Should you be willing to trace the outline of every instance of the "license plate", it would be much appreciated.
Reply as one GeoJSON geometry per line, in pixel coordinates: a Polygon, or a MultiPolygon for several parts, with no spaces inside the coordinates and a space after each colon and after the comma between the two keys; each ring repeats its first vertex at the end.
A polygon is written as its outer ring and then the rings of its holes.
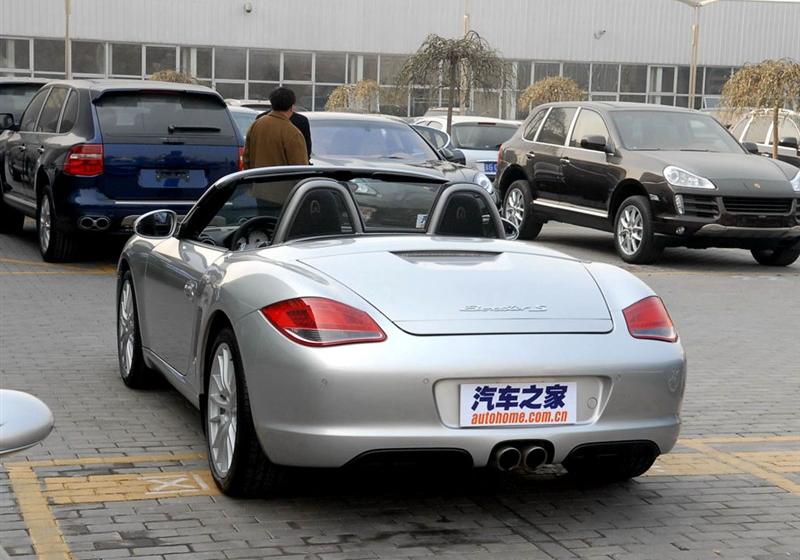
{"type": "Polygon", "coordinates": [[[497,163],[495,162],[485,162],[484,165],[484,171],[487,173],[496,174],[497,170],[497,163]]]}
{"type": "Polygon", "coordinates": [[[575,423],[577,410],[577,382],[526,383],[520,384],[488,384],[487,383],[460,384],[460,427],[521,426],[562,425],[575,423]]]}

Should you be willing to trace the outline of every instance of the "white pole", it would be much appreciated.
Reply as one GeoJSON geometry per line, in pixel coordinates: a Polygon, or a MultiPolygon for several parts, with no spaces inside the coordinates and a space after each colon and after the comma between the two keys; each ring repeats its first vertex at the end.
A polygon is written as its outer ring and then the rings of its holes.
{"type": "Polygon", "coordinates": [[[694,23],[692,27],[691,57],[689,83],[689,108],[694,109],[694,103],[696,88],[696,83],[697,65],[699,41],[700,23],[699,24],[700,5],[694,5],[694,23]]]}
{"type": "Polygon", "coordinates": [[[65,0],[65,48],[64,52],[65,58],[65,76],[67,80],[72,79],[71,47],[70,32],[71,0],[65,0]]]}

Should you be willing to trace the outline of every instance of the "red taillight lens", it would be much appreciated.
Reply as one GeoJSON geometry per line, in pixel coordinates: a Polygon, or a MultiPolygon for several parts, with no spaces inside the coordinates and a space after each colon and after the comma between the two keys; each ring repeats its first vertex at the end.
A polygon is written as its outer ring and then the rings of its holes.
{"type": "Polygon", "coordinates": [[[670,342],[676,342],[678,338],[677,332],[667,311],[661,299],[656,296],[650,296],[626,308],[623,312],[629,332],[634,338],[658,340],[670,342]]]}
{"type": "Polygon", "coordinates": [[[237,166],[239,171],[244,170],[244,147],[239,147],[238,152],[238,159],[237,166]]]}
{"type": "Polygon", "coordinates": [[[102,174],[104,170],[104,165],[103,161],[104,153],[102,144],[80,144],[74,146],[69,150],[65,159],[63,170],[65,174],[76,176],[94,176],[102,174]]]}
{"type": "Polygon", "coordinates": [[[299,343],[310,346],[327,346],[356,343],[379,342],[386,339],[386,335],[368,314],[352,307],[329,299],[316,297],[305,297],[282,301],[263,308],[261,312],[282,334],[299,343]]]}

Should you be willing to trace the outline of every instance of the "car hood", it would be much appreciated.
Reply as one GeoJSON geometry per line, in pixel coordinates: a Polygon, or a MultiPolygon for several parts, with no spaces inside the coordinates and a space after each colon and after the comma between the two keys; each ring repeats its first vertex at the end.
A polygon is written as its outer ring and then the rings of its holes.
{"type": "Polygon", "coordinates": [[[402,330],[417,335],[532,333],[604,333],[612,331],[613,323],[603,295],[593,278],[582,263],[571,259],[507,250],[476,250],[471,244],[468,250],[403,250],[373,251],[301,258],[301,262],[336,280],[366,300],[402,330]]]}
{"type": "Polygon", "coordinates": [[[711,180],[718,188],[742,186],[747,192],[769,194],[792,194],[793,191],[789,182],[796,170],[792,174],[792,167],[782,162],[761,156],[748,154],[674,151],[648,153],[649,157],[664,167],[671,165],[676,166],[711,180]],[[758,183],[760,187],[753,187],[753,183],[758,183]]]}
{"type": "Polygon", "coordinates": [[[399,171],[421,171],[440,176],[449,181],[462,181],[473,182],[476,170],[443,160],[433,160],[412,163],[389,159],[372,159],[321,157],[312,154],[311,162],[315,165],[353,167],[364,168],[374,167],[384,169],[395,169],[399,171]]]}

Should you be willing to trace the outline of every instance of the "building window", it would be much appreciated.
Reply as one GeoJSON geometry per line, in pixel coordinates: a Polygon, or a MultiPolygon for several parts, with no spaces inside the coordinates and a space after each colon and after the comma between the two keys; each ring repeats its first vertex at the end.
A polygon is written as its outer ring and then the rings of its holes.
{"type": "Polygon", "coordinates": [[[309,84],[306,85],[302,84],[283,84],[295,93],[296,99],[296,103],[298,110],[322,110],[324,107],[315,108],[314,105],[313,86],[309,84]]]}
{"type": "Polygon", "coordinates": [[[249,79],[252,80],[278,82],[280,79],[280,51],[249,49],[249,79]]]}
{"type": "Polygon", "coordinates": [[[524,90],[531,84],[532,72],[532,65],[531,61],[517,61],[516,67],[517,89],[520,90],[524,90]]]}
{"type": "Polygon", "coordinates": [[[647,90],[647,66],[643,65],[622,65],[620,76],[620,92],[627,93],[645,93],[647,90]]]}
{"type": "Polygon", "coordinates": [[[378,81],[378,55],[363,55],[363,70],[361,78],[363,80],[370,79],[368,80],[378,81]]]}
{"type": "Polygon", "coordinates": [[[316,85],[314,91],[314,106],[316,111],[320,111],[324,110],[328,99],[334,89],[339,86],[329,85],[316,85]]]}
{"type": "Polygon", "coordinates": [[[236,83],[216,82],[215,88],[223,98],[244,99],[245,97],[245,83],[236,83]]]}
{"type": "Polygon", "coordinates": [[[8,69],[30,71],[30,41],[26,39],[3,39],[0,39],[0,69],[8,69]]]}
{"type": "Polygon", "coordinates": [[[705,71],[704,92],[705,95],[720,95],[722,92],[722,88],[732,74],[730,67],[707,67],[705,71]]]}
{"type": "Polygon", "coordinates": [[[394,85],[404,64],[405,64],[406,58],[401,56],[381,55],[380,60],[380,85],[394,85]]]}
{"type": "Polygon", "coordinates": [[[312,81],[312,53],[293,53],[285,52],[283,55],[283,80],[300,81],[312,81]]]}
{"type": "Polygon", "coordinates": [[[36,74],[44,72],[48,73],[53,72],[63,73],[65,69],[64,42],[60,40],[38,39],[34,39],[34,70],[36,74]]]}
{"type": "Polygon", "coordinates": [[[270,93],[280,84],[276,83],[250,82],[248,84],[248,99],[261,100],[268,100],[270,93]]]}
{"type": "Polygon", "coordinates": [[[534,83],[548,77],[559,76],[560,74],[560,63],[554,62],[534,62],[534,83]]]}
{"type": "Polygon", "coordinates": [[[111,45],[111,74],[119,76],[131,76],[142,77],[142,49],[141,45],[120,43],[111,45]]]}
{"type": "Polygon", "coordinates": [[[104,43],[83,41],[73,41],[71,44],[72,68],[73,73],[99,75],[105,75],[106,71],[106,51],[104,43]]]}
{"type": "Polygon", "coordinates": [[[315,81],[318,82],[341,84],[345,82],[346,76],[346,66],[347,60],[345,54],[331,53],[317,53],[315,63],[315,81]]]}
{"type": "Polygon", "coordinates": [[[145,46],[145,74],[149,76],[154,73],[165,70],[177,70],[176,57],[176,47],[145,46]]]}
{"type": "Polygon", "coordinates": [[[212,78],[212,60],[213,56],[211,48],[187,47],[180,47],[180,71],[189,75],[200,79],[209,80],[212,78]]]}
{"type": "Polygon", "coordinates": [[[214,48],[214,76],[215,80],[222,79],[229,79],[244,80],[246,77],[246,50],[242,49],[222,48],[214,48]]]}
{"type": "Polygon", "coordinates": [[[615,64],[592,64],[592,92],[618,92],[619,65],[615,64]]]}
{"type": "Polygon", "coordinates": [[[590,63],[563,63],[563,76],[571,79],[576,82],[579,87],[583,90],[588,91],[589,87],[590,63]]]}

